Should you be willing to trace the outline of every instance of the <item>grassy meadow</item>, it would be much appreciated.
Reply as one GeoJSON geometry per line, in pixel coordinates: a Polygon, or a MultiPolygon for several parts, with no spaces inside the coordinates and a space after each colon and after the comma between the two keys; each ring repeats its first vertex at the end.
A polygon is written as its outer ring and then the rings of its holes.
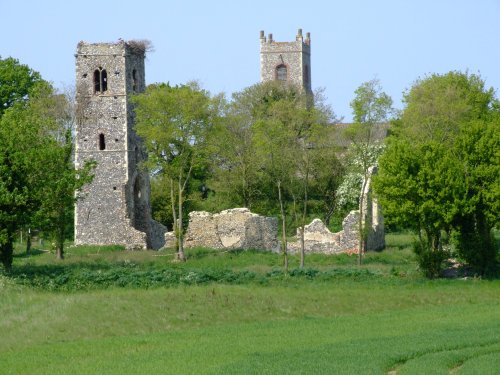
{"type": "Polygon", "coordinates": [[[500,367],[500,279],[482,280],[474,277],[436,280],[426,280],[420,275],[408,245],[411,239],[401,234],[387,236],[388,249],[379,253],[367,253],[363,267],[356,266],[356,256],[331,256],[311,255],[306,258],[306,270],[298,270],[298,257],[292,257],[289,275],[282,273],[280,255],[255,251],[219,252],[206,249],[188,250],[188,263],[175,263],[173,252],[128,252],[118,248],[68,247],[65,261],[56,261],[53,254],[35,247],[32,256],[26,256],[20,247],[17,251],[12,275],[0,275],[0,374],[335,374],[498,374],[500,367]]]}

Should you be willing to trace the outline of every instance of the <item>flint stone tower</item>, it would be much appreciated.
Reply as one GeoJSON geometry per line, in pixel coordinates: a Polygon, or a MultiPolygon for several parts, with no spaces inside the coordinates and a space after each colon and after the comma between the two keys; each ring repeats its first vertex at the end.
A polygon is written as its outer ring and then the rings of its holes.
{"type": "Polygon", "coordinates": [[[298,29],[295,42],[276,42],[270,33],[266,39],[263,31],[260,32],[260,54],[261,76],[261,82],[280,80],[289,82],[297,85],[310,93],[311,91],[311,52],[310,47],[311,43],[310,32],[306,33],[305,41],[302,34],[302,29],[298,29]]]}
{"type": "Polygon", "coordinates": [[[145,72],[144,63],[146,44],[135,41],[116,43],[92,43],[80,42],[77,47],[76,60],[76,91],[77,113],[75,163],[78,168],[87,160],[97,161],[94,180],[84,188],[82,198],[77,201],[75,212],[75,244],[107,245],[118,244],[134,249],[159,248],[164,244],[163,234],[167,228],[151,219],[149,175],[145,172],[140,170],[138,164],[146,158],[140,139],[133,130],[134,122],[134,115],[129,98],[131,94],[145,91],[145,72]]]}

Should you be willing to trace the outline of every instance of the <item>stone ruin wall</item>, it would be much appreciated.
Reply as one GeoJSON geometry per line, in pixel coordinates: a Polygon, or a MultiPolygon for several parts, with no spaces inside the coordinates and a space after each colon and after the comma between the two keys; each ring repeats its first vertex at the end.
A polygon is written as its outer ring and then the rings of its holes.
{"type": "MultiPolygon", "coordinates": [[[[333,254],[357,250],[358,242],[358,232],[357,228],[359,215],[359,211],[351,211],[344,219],[342,224],[343,230],[333,234],[320,219],[315,219],[308,225],[304,226],[304,248],[306,253],[314,253],[333,254]]],[[[298,228],[296,237],[287,243],[287,250],[291,253],[299,253],[301,249],[300,232],[300,228],[298,228]]]]}
{"type": "Polygon", "coordinates": [[[364,224],[368,231],[365,246],[366,250],[381,250],[385,248],[385,237],[384,220],[382,212],[382,209],[377,200],[373,195],[372,186],[372,177],[378,173],[378,166],[371,166],[368,171],[368,180],[364,191],[360,194],[363,198],[364,224]]]}
{"type": "MultiPolygon", "coordinates": [[[[189,223],[184,242],[185,247],[204,247],[218,249],[259,249],[273,251],[279,251],[278,228],[278,219],[273,217],[265,217],[252,213],[246,208],[235,208],[215,214],[202,211],[189,213],[189,223]]],[[[345,252],[356,252],[358,247],[358,230],[359,210],[353,210],[344,218],[341,231],[333,234],[320,219],[315,219],[304,228],[304,245],[306,253],[316,253],[333,254],[345,252]]],[[[382,211],[376,199],[372,196],[371,183],[372,176],[377,173],[377,167],[372,167],[369,171],[369,178],[362,196],[364,204],[364,224],[368,231],[364,250],[382,250],[385,246],[385,238],[382,211]]],[[[287,243],[287,250],[291,253],[301,252],[300,227],[296,237],[287,243]]],[[[175,247],[175,237],[171,231],[165,235],[166,247],[175,247]]]]}
{"type": "MultiPolygon", "coordinates": [[[[314,219],[310,224],[305,226],[304,231],[305,252],[317,252],[330,254],[335,253],[357,251],[359,238],[358,232],[360,210],[353,210],[344,219],[342,224],[343,230],[332,234],[320,219],[314,219]]],[[[372,178],[378,171],[377,166],[369,167],[368,174],[368,179],[364,191],[361,192],[360,199],[363,203],[363,224],[367,231],[367,235],[364,247],[366,251],[375,251],[382,250],[385,246],[384,222],[381,208],[374,196],[373,198],[371,182],[372,178]]],[[[288,249],[291,253],[300,251],[301,247],[300,238],[300,229],[298,229],[296,238],[288,243],[288,249]]]]}
{"type": "MultiPolygon", "coordinates": [[[[223,211],[217,214],[213,214],[203,211],[197,211],[189,213],[189,224],[184,239],[184,248],[203,247],[217,249],[255,249],[279,252],[278,227],[278,219],[274,217],[265,217],[252,213],[246,208],[236,208],[223,211]]],[[[356,252],[358,247],[358,228],[359,210],[353,210],[344,218],[341,231],[333,234],[320,219],[315,219],[304,228],[304,243],[306,253],[314,253],[333,254],[347,252],[356,252]]],[[[383,222],[378,204],[369,199],[368,207],[376,207],[368,212],[365,218],[366,225],[370,228],[366,245],[366,250],[381,250],[385,246],[383,222]],[[371,218],[374,213],[378,213],[377,221],[371,218]]],[[[300,236],[300,229],[298,229],[296,237],[287,243],[287,249],[291,254],[300,252],[301,247],[300,236]]],[[[174,247],[176,242],[174,232],[167,232],[165,236],[165,247],[174,247]]]]}
{"type": "MultiPolygon", "coordinates": [[[[359,238],[358,232],[360,210],[353,210],[344,219],[342,224],[343,230],[332,234],[320,219],[314,219],[310,224],[305,226],[304,231],[304,247],[306,252],[314,252],[330,254],[336,253],[357,251],[359,238]]],[[[367,231],[367,235],[364,247],[366,251],[375,251],[382,250],[385,246],[385,241],[384,224],[381,207],[373,196],[371,182],[372,178],[378,171],[377,166],[369,167],[368,174],[368,179],[364,191],[361,192],[360,199],[363,203],[363,224],[367,231]]],[[[301,248],[300,237],[300,229],[298,229],[296,238],[288,243],[288,250],[292,253],[299,252],[301,248]]]]}
{"type": "Polygon", "coordinates": [[[198,212],[191,212],[189,215],[189,225],[185,237],[184,245],[186,248],[195,247],[207,247],[217,249],[256,249],[272,251],[278,251],[278,242],[277,238],[278,228],[278,222],[277,218],[271,217],[265,217],[252,213],[246,208],[236,208],[223,211],[217,214],[212,214],[204,211],[198,212]]]}

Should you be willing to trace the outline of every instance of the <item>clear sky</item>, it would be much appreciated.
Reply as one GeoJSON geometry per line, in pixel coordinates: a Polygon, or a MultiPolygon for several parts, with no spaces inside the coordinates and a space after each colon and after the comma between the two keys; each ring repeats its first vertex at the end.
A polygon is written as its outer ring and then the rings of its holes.
{"type": "Polygon", "coordinates": [[[327,99],[338,116],[349,122],[352,116],[349,104],[357,86],[373,78],[378,78],[386,92],[393,97],[396,108],[401,108],[402,92],[410,87],[416,79],[430,73],[443,73],[453,70],[480,73],[488,87],[500,88],[500,0],[266,0],[163,0],[99,0],[0,0],[0,57],[12,56],[36,70],[59,88],[75,83],[74,55],[78,41],[97,42],[111,42],[120,39],[150,39],[155,49],[146,59],[146,79],[148,83],[158,82],[183,83],[195,79],[212,93],[224,92],[229,95],[259,81],[259,30],[272,33],[276,41],[293,41],[299,27],[311,34],[311,75],[313,88],[324,87],[327,99]]]}

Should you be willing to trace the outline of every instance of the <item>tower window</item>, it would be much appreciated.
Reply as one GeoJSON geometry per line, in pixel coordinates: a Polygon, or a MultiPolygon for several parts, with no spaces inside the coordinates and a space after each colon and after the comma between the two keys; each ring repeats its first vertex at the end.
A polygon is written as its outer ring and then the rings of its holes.
{"type": "Polygon", "coordinates": [[[105,150],[106,146],[105,141],[105,137],[103,133],[100,133],[99,136],[99,150],[105,150]]]}
{"type": "Polygon", "coordinates": [[[310,76],[309,67],[306,63],[306,65],[304,65],[304,82],[307,86],[308,85],[310,81],[310,76]]]}
{"type": "Polygon", "coordinates": [[[94,73],[94,93],[96,93],[100,92],[100,72],[99,70],[95,70],[94,73]]]}
{"type": "Polygon", "coordinates": [[[277,80],[286,81],[287,79],[287,67],[283,64],[276,66],[276,78],[277,80]]]}
{"type": "Polygon", "coordinates": [[[106,70],[100,67],[94,71],[94,93],[103,93],[108,90],[107,89],[107,74],[106,70]]]}
{"type": "Polygon", "coordinates": [[[101,73],[101,86],[102,92],[108,91],[107,90],[107,74],[106,70],[102,70],[101,73]]]}
{"type": "Polygon", "coordinates": [[[135,93],[136,92],[137,86],[137,73],[136,69],[133,69],[132,74],[132,89],[135,93]]]}

